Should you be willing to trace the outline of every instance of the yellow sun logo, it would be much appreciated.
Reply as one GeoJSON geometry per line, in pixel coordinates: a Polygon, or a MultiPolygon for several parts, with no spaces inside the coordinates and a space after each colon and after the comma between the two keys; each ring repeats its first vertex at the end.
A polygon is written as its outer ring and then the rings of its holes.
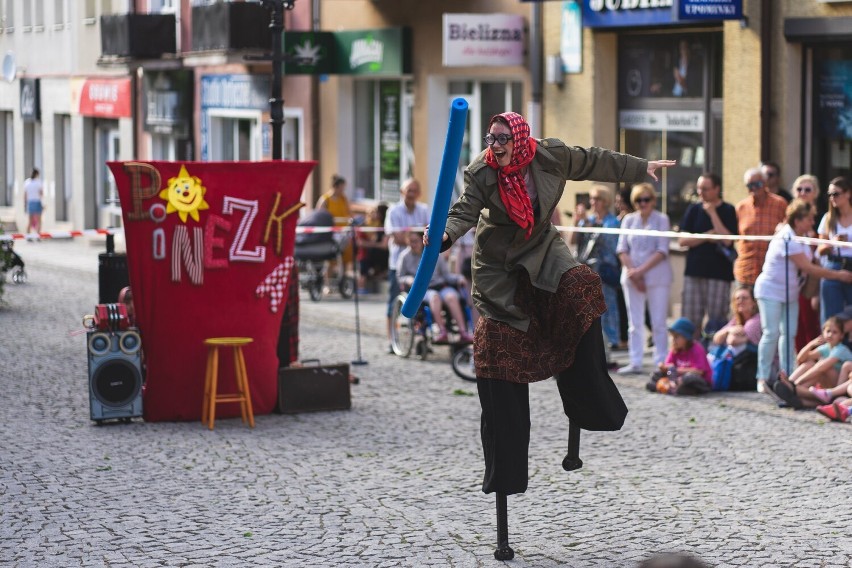
{"type": "Polygon", "coordinates": [[[201,183],[200,177],[190,176],[185,167],[181,166],[178,176],[168,179],[168,187],[160,191],[159,197],[169,202],[166,209],[167,214],[177,211],[182,222],[186,222],[187,216],[191,216],[195,221],[199,221],[198,211],[209,209],[209,205],[204,198],[207,190],[201,183]]]}

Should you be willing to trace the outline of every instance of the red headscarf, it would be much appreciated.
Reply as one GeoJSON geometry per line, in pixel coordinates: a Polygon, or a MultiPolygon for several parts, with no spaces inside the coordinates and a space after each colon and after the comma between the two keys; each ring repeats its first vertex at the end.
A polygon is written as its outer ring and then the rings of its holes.
{"type": "Polygon", "coordinates": [[[486,164],[497,171],[500,194],[501,199],[511,219],[521,227],[526,229],[526,239],[530,237],[534,224],[533,210],[522,171],[532,160],[536,151],[536,140],[530,137],[530,127],[521,115],[513,112],[507,112],[492,117],[488,127],[492,126],[498,117],[502,117],[509,123],[513,138],[513,150],[511,160],[508,166],[500,168],[495,157],[491,146],[489,146],[485,156],[486,164]]]}

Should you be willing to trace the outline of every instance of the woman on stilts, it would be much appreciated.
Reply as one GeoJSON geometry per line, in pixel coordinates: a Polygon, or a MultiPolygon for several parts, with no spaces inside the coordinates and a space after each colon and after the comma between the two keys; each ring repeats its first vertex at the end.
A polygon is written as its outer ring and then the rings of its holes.
{"type": "Polygon", "coordinates": [[[464,170],[465,190],[450,210],[441,249],[445,250],[476,224],[472,264],[472,299],[481,316],[475,329],[473,346],[478,392],[482,410],[481,433],[485,462],[483,493],[497,493],[498,548],[494,556],[501,561],[515,556],[508,544],[506,495],[526,492],[528,481],[528,454],[530,423],[528,384],[555,376],[564,410],[570,421],[569,454],[563,462],[565,470],[578,469],[579,428],[590,430],[619,430],[628,411],[607,370],[600,316],[606,310],[599,275],[576,261],[550,220],[564,190],[566,180],[639,183],[658,169],[676,164],[670,160],[651,161],[598,148],[568,147],[559,139],[532,139],[528,123],[518,113],[508,112],[492,117],[484,141],[488,147],[464,170]]]}

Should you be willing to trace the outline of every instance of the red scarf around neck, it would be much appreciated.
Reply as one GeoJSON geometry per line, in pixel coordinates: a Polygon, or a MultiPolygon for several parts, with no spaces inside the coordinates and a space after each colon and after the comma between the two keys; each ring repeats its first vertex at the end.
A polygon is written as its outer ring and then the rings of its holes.
{"type": "Polygon", "coordinates": [[[532,160],[536,151],[536,140],[530,137],[530,127],[521,115],[513,112],[506,112],[492,118],[489,127],[493,124],[498,116],[507,120],[512,130],[513,142],[513,150],[511,160],[508,166],[500,168],[490,145],[485,156],[486,164],[497,171],[500,194],[501,199],[511,219],[526,230],[526,238],[529,239],[534,225],[534,214],[524,178],[523,170],[532,160]]]}

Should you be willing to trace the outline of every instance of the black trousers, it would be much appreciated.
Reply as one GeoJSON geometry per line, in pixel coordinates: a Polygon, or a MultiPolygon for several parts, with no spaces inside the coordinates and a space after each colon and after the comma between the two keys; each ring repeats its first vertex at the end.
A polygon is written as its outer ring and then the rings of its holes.
{"type": "MultiPolygon", "coordinates": [[[[529,385],[477,377],[477,388],[482,409],[481,432],[485,464],[485,471],[482,489],[484,493],[500,492],[507,495],[526,492],[528,484],[528,453],[530,434],[529,385]]],[[[623,424],[628,410],[607,370],[601,324],[598,318],[582,337],[576,351],[575,364],[555,375],[565,415],[581,428],[589,430],[619,430],[623,424]]]]}

